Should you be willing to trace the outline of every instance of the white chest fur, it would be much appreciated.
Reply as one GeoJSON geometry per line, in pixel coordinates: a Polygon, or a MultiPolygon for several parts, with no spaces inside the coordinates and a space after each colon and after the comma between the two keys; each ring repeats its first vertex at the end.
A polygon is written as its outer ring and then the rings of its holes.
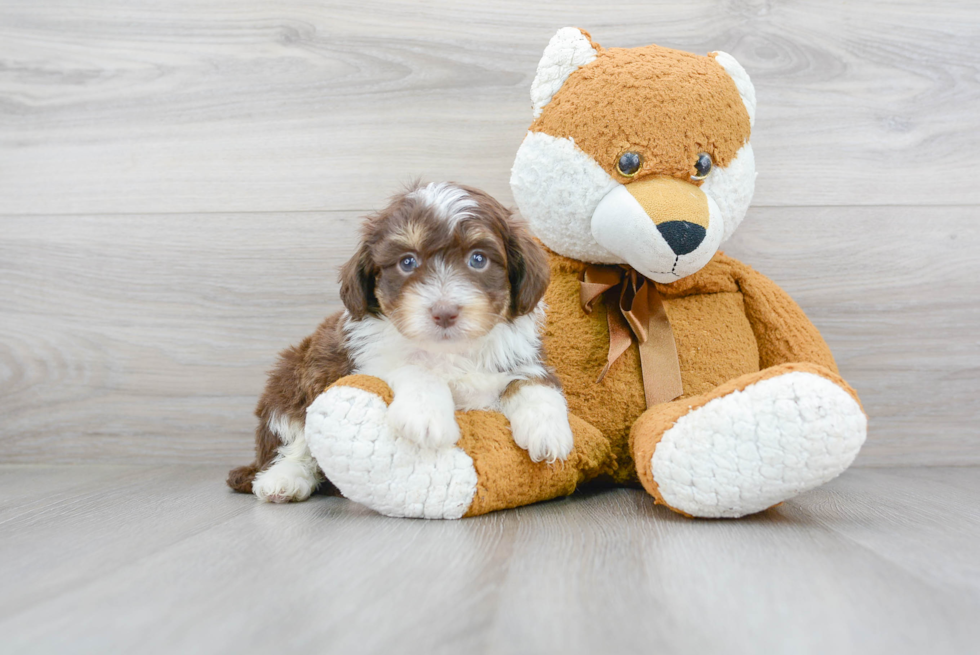
{"type": "Polygon", "coordinates": [[[499,409],[500,395],[512,380],[545,376],[545,370],[541,362],[539,330],[544,317],[543,303],[530,314],[509,322],[500,323],[484,336],[473,340],[446,343],[418,342],[404,337],[386,317],[370,317],[357,321],[346,319],[344,330],[356,373],[377,376],[392,385],[393,376],[406,367],[417,367],[448,385],[457,409],[499,409]]]}

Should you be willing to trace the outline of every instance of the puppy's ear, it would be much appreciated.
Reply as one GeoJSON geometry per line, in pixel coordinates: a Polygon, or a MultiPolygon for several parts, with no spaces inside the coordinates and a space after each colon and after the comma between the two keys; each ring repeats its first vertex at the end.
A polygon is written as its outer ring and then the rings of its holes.
{"type": "Polygon", "coordinates": [[[550,279],[550,269],[546,254],[540,244],[534,240],[523,224],[512,218],[508,221],[510,225],[510,233],[507,242],[508,275],[511,289],[511,316],[516,317],[530,313],[538,304],[546,292],[550,279]]]}
{"type": "Polygon", "coordinates": [[[362,244],[355,255],[342,266],[340,273],[340,297],[344,305],[354,320],[360,320],[368,314],[376,314],[380,312],[380,307],[375,292],[377,269],[366,244],[362,244]]]}

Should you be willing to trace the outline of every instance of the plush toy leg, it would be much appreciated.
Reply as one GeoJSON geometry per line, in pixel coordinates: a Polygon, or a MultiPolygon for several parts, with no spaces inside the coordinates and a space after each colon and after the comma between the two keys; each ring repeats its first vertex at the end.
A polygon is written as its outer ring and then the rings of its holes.
{"type": "Polygon", "coordinates": [[[866,437],[866,418],[853,390],[841,378],[822,366],[811,364],[784,364],[738,378],[704,395],[679,400],[649,409],[638,420],[631,431],[631,447],[640,481],[657,502],[687,516],[710,517],[738,517],[763,510],[833,479],[851,465],[866,437]]]}
{"type": "Polygon", "coordinates": [[[455,519],[528,504],[572,493],[579,483],[596,476],[612,457],[608,443],[595,428],[574,416],[570,420],[576,444],[568,460],[551,465],[532,462],[526,452],[513,442],[507,420],[499,413],[482,411],[456,412],[462,435],[456,446],[437,450],[425,449],[390,433],[386,415],[393,394],[380,379],[367,376],[348,376],[332,385],[312,403],[307,412],[306,435],[310,450],[329,480],[348,498],[388,516],[455,519]]]}

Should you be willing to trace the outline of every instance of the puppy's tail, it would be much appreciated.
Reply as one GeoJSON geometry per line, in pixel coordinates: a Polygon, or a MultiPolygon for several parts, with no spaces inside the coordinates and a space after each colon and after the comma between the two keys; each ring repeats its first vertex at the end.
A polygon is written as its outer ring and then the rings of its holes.
{"type": "Polygon", "coordinates": [[[262,469],[255,463],[249,465],[238,467],[231,470],[226,481],[229,487],[238,493],[252,494],[252,483],[257,474],[262,469]]]}

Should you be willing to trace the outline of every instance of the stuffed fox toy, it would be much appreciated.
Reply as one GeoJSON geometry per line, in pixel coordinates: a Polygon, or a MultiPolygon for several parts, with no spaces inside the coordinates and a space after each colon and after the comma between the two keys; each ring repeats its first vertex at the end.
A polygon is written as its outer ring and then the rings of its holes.
{"type": "Polygon", "coordinates": [[[594,479],[640,486],[659,504],[691,517],[737,517],[761,511],[836,477],[853,462],[866,436],[866,418],[855,392],[840,377],[830,350],[800,308],[775,283],[718,250],[744,218],[754,191],[755,168],[750,136],[756,105],[754,89],[744,69],[731,56],[720,52],[700,56],[655,46],[603,49],[577,28],[563,28],[548,43],[531,87],[534,120],[517,154],[510,178],[515,200],[535,235],[550,250],[552,280],[546,297],[545,349],[567,395],[575,446],[565,464],[534,463],[512,440],[506,419],[498,412],[458,412],[461,438],[455,447],[433,451],[391,436],[384,415],[393,394],[381,380],[355,375],[333,384],[310,407],[305,428],[310,449],[329,479],[349,498],[392,516],[459,518],[551,499],[594,479]]]}

